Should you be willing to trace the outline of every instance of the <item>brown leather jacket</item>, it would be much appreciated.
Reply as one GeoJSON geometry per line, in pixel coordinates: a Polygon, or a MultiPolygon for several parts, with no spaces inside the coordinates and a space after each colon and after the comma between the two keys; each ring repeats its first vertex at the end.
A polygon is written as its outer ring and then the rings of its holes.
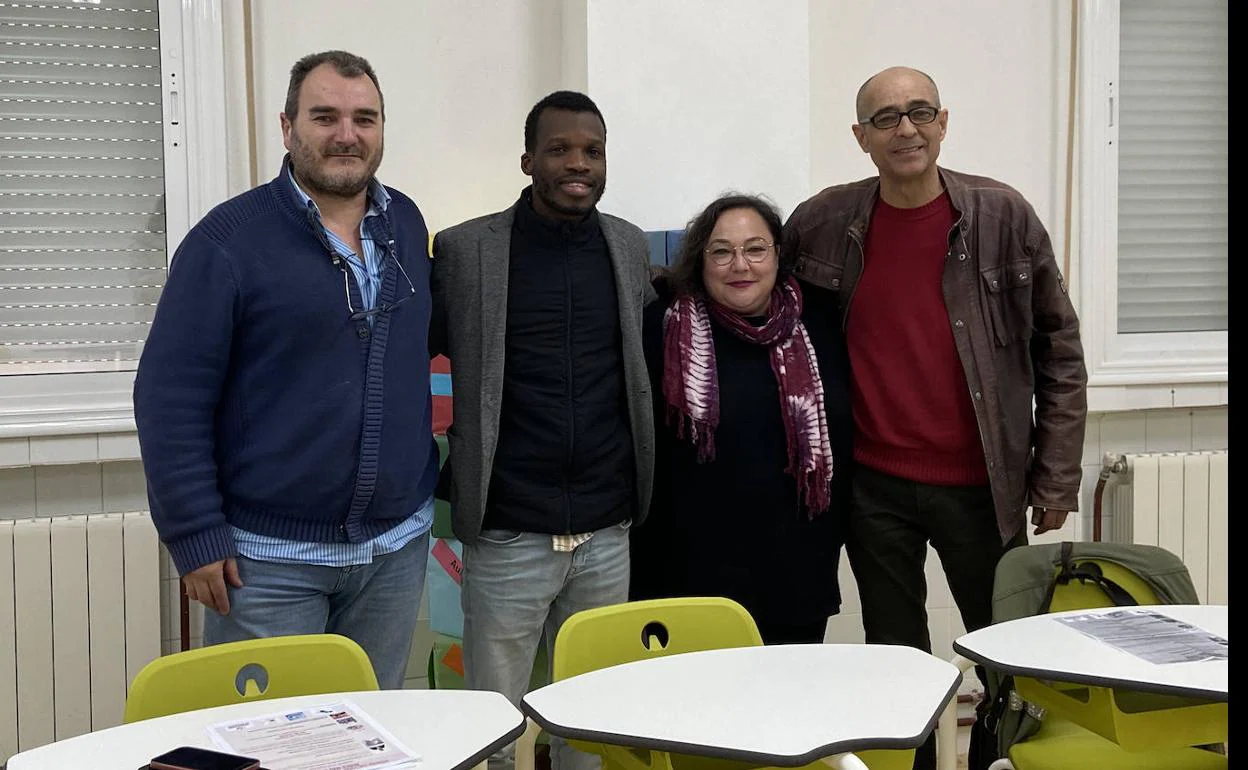
{"type": "MultiPolygon", "coordinates": [[[[939,173],[958,217],[951,232],[942,286],[949,319],[977,416],[1001,537],[1008,542],[1025,524],[1028,505],[1071,511],[1078,510],[1086,413],[1086,374],[1077,316],[1068,296],[1047,232],[1026,200],[1015,189],[991,179],[940,169],[939,173]]],[[[877,176],[863,181],[827,188],[799,206],[785,225],[782,249],[795,257],[797,278],[833,292],[839,299],[843,325],[863,266],[863,243],[880,186],[877,176]]]]}

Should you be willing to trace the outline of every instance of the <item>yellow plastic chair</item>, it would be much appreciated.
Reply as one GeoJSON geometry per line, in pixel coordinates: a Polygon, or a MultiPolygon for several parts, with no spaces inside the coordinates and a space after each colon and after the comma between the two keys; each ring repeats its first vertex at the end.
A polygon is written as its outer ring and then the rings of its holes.
{"type": "MultiPolygon", "coordinates": [[[[591,671],[638,660],[690,652],[762,645],[763,641],[754,621],[746,609],[736,602],[725,598],[698,597],[645,600],[577,612],[564,623],[557,634],[553,655],[552,680],[557,681],[591,671]]],[[[603,770],[743,770],[756,765],[695,756],[634,749],[606,744],[570,741],[573,747],[603,757],[603,770]]],[[[854,753],[872,770],[908,770],[912,767],[914,750],[904,751],[863,751],[854,753]]],[[[805,766],[811,770],[826,770],[827,764],[818,762],[805,766]]]]}
{"type": "Polygon", "coordinates": [[[313,694],[378,690],[378,684],[374,670],[364,650],[350,638],[332,634],[315,634],[256,639],[211,646],[161,657],[146,665],[135,678],[129,690],[124,717],[127,723],[198,709],[252,701],[313,694]]]}
{"type": "MultiPolygon", "coordinates": [[[[1192,746],[1221,743],[1227,739],[1228,704],[1096,687],[1048,682],[1026,677],[1015,677],[1014,684],[1021,698],[1048,709],[1037,733],[1009,748],[1009,761],[1016,770],[1056,770],[1060,768],[1084,767],[1111,770],[1219,770],[1229,765],[1228,756],[1197,748],[1173,748],[1177,744],[1192,746]],[[1079,724],[1057,714],[1061,713],[1076,717],[1079,724]]],[[[1115,605],[1099,587],[1076,580],[1055,586],[1049,612],[1111,607],[1115,605]]],[[[1161,603],[1149,584],[1129,569],[1109,560],[1078,558],[1079,563],[1095,562],[1104,576],[1127,591],[1141,606],[1161,603]]]]}

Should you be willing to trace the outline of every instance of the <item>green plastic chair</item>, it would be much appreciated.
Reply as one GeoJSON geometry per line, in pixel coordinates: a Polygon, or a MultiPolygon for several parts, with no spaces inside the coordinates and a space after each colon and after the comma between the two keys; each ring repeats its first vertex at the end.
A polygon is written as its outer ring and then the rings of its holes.
{"type": "MultiPolygon", "coordinates": [[[[1018,770],[1053,770],[1076,767],[1100,768],[1106,770],[1216,770],[1229,766],[1228,756],[1197,748],[1173,748],[1177,743],[1190,746],[1221,743],[1227,739],[1228,704],[1096,687],[1048,682],[1026,677],[1015,677],[1015,688],[1022,698],[1049,710],[1035,734],[1011,746],[1008,760],[1018,770]],[[1057,715],[1058,711],[1079,717],[1079,724],[1057,715]]],[[[1097,585],[1073,581],[1055,586],[1049,612],[1111,607],[1115,605],[1097,585]]],[[[1148,583],[1132,571],[1110,560],[1079,558],[1080,563],[1095,562],[1104,576],[1127,591],[1142,606],[1162,603],[1148,583]]]]}
{"type": "Polygon", "coordinates": [[[294,696],[379,689],[374,670],[366,653],[357,643],[347,637],[331,634],[316,634],[266,638],[221,644],[164,656],[149,663],[138,673],[129,689],[124,716],[126,723],[199,709],[252,701],[294,696]]]}
{"type": "MultiPolygon", "coordinates": [[[[741,604],[726,598],[696,597],[647,600],[593,609],[576,613],[561,626],[554,645],[552,679],[556,681],[606,667],[646,659],[689,652],[763,645],[762,638],[752,617],[741,604]],[[660,625],[666,633],[668,643],[661,645],[657,637],[660,625]]],[[[603,770],[740,770],[757,767],[753,764],[656,751],[644,751],[606,744],[570,741],[571,746],[603,757],[603,770]]],[[[871,770],[908,770],[912,767],[914,750],[902,751],[864,751],[855,753],[871,770]]],[[[818,762],[805,766],[811,770],[826,770],[827,764],[818,762]]]]}

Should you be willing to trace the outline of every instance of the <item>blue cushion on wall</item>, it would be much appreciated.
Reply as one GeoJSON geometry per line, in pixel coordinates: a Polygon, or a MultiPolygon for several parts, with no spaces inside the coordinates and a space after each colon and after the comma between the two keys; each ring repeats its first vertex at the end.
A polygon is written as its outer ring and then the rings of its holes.
{"type": "Polygon", "coordinates": [[[685,233],[684,230],[670,230],[666,232],[666,241],[667,265],[673,265],[678,259],[680,246],[685,233]]]}
{"type": "Polygon", "coordinates": [[[649,259],[651,264],[658,265],[667,265],[666,234],[664,231],[647,231],[646,234],[649,246],[649,259]]]}

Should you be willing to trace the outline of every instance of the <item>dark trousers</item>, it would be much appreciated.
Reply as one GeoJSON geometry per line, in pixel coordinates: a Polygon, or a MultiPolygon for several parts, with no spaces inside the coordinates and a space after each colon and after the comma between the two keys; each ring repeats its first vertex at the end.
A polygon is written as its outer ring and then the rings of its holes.
{"type": "Polygon", "coordinates": [[[765,644],[769,645],[790,644],[816,644],[824,642],[827,622],[826,618],[818,621],[795,624],[791,623],[782,624],[759,620],[757,626],[765,644]]]}
{"type": "MultiPolygon", "coordinates": [[[[968,632],[991,624],[993,582],[996,565],[1007,549],[1027,543],[1025,526],[1009,543],[1002,544],[989,486],[938,486],[918,483],[855,465],[846,549],[860,594],[866,643],[905,645],[932,652],[926,608],[927,588],[924,569],[928,542],[937,551],[953,597],[968,632]]],[[[934,734],[916,754],[915,769],[935,768],[934,734]]]]}

